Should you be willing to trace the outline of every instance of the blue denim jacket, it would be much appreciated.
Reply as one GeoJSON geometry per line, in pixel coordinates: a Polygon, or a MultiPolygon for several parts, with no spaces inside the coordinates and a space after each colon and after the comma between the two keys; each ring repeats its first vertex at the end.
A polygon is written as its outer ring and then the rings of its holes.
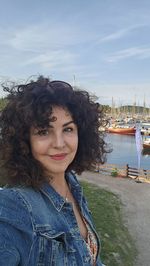
{"type": "MultiPolygon", "coordinates": [[[[67,202],[48,184],[44,184],[42,188],[38,191],[36,191],[31,188],[20,187],[10,188],[5,188],[0,191],[0,266],[14,266],[18,265],[23,266],[69,266],[92,266],[91,259],[88,249],[87,249],[85,241],[80,234],[79,230],[73,211],[72,204],[67,202]]],[[[82,214],[94,230],[90,212],[89,212],[86,201],[83,195],[82,189],[74,175],[70,173],[66,178],[70,185],[73,195],[80,207],[82,214]]],[[[97,258],[96,266],[102,266],[98,256],[97,258]]]]}

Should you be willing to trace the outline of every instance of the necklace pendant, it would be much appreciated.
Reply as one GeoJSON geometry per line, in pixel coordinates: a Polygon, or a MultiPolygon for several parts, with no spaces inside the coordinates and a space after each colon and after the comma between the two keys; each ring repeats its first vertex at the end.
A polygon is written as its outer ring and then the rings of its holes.
{"type": "Polygon", "coordinates": [[[65,201],[68,202],[68,198],[66,196],[65,201]]]}

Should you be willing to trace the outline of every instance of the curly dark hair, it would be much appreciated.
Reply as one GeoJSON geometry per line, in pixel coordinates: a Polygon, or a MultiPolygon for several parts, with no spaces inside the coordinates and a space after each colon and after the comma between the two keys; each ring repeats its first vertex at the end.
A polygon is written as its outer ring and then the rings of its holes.
{"type": "Polygon", "coordinates": [[[49,126],[53,106],[59,106],[68,109],[78,129],[78,138],[79,140],[77,153],[74,159],[67,169],[67,172],[72,170],[79,174],[86,170],[92,170],[95,166],[97,162],[104,163],[106,159],[106,153],[108,152],[103,133],[99,131],[99,127],[105,123],[105,119],[102,108],[99,104],[94,102],[88,92],[86,91],[73,88],[70,84],[62,81],[52,81],[40,75],[36,81],[31,81],[27,84],[14,85],[10,87],[3,86],[4,90],[8,92],[7,100],[7,104],[2,113],[0,119],[1,130],[0,137],[1,160],[5,175],[5,183],[12,185],[20,185],[31,186],[38,189],[46,179],[42,165],[32,155],[29,138],[29,133],[32,126],[45,128],[49,126]]]}

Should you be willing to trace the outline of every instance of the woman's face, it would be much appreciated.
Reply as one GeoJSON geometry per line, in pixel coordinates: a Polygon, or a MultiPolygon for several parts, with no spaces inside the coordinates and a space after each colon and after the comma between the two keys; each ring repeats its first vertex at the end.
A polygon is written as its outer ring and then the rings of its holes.
{"type": "Polygon", "coordinates": [[[65,171],[70,164],[73,160],[76,154],[78,146],[78,132],[76,124],[75,124],[71,115],[68,110],[61,107],[54,106],[53,109],[52,117],[55,117],[54,121],[50,123],[49,128],[36,128],[32,127],[30,131],[30,139],[31,149],[33,157],[41,163],[45,169],[46,174],[53,177],[64,176],[65,171]]]}

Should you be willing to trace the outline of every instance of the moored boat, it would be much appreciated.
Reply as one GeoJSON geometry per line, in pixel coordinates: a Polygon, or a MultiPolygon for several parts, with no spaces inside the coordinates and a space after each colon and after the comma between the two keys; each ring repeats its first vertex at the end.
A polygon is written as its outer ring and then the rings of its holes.
{"type": "Polygon", "coordinates": [[[141,135],[143,135],[150,136],[150,123],[142,123],[141,128],[141,135]]]}
{"type": "Polygon", "coordinates": [[[144,139],[143,142],[143,149],[145,150],[149,150],[150,152],[150,137],[148,137],[144,139]]]}
{"type": "Polygon", "coordinates": [[[135,127],[121,127],[117,126],[115,127],[109,127],[107,130],[107,132],[112,133],[118,134],[129,135],[135,135],[136,130],[135,127]]]}

